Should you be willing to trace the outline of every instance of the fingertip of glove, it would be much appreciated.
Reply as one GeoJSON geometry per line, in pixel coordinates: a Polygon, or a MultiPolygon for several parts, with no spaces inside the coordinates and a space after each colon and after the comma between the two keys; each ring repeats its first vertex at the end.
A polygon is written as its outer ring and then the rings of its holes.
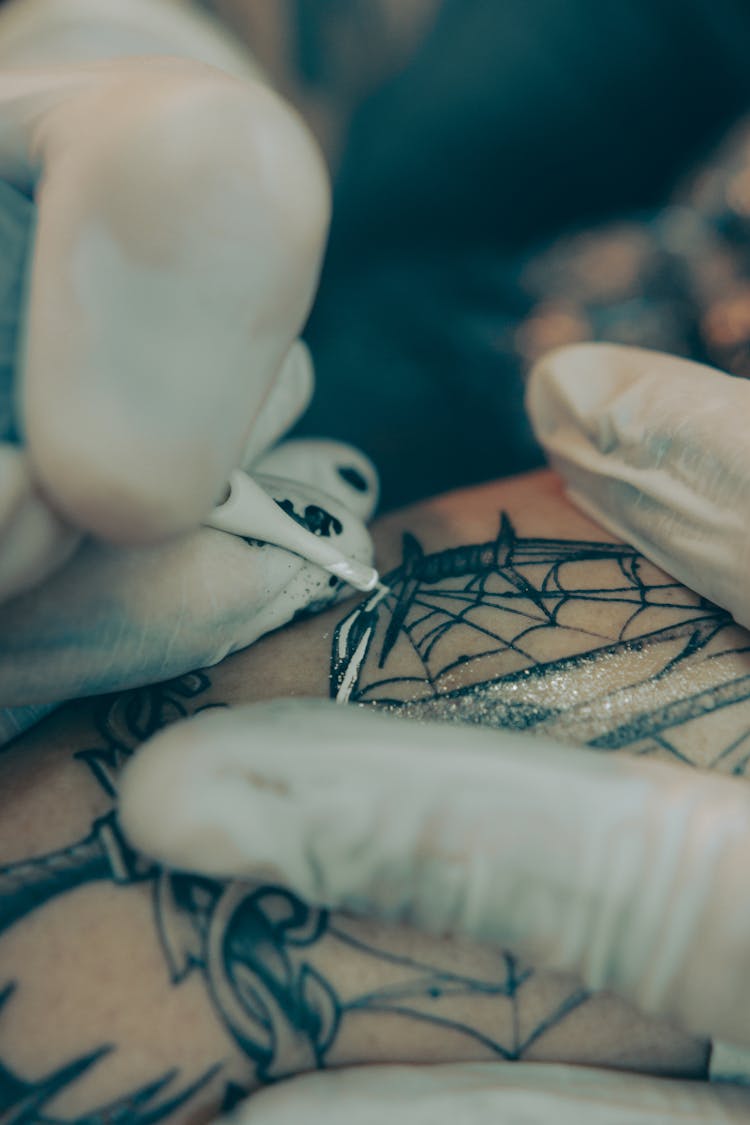
{"type": "Polygon", "coordinates": [[[258,734],[265,734],[262,704],[239,709],[215,708],[174,725],[143,746],[125,768],[119,788],[119,817],[125,835],[137,849],[171,866],[217,876],[259,876],[262,872],[280,878],[273,852],[287,833],[279,830],[279,816],[295,816],[294,809],[287,809],[287,791],[281,791],[263,763],[254,769],[253,746],[258,734]],[[260,727],[254,720],[254,708],[260,708],[260,727]]]}
{"type": "Polygon", "coordinates": [[[139,849],[166,862],[177,865],[185,846],[185,838],[196,825],[196,794],[205,791],[210,763],[206,758],[207,744],[221,738],[225,712],[223,708],[213,708],[173,724],[158,733],[139,749],[126,765],[118,782],[118,817],[126,837],[139,849]]]}
{"type": "Polygon", "coordinates": [[[322,439],[293,439],[281,444],[261,459],[256,467],[258,472],[303,483],[317,489],[336,500],[361,520],[368,521],[376,510],[379,498],[379,477],[374,465],[366,455],[346,443],[322,439]]]}

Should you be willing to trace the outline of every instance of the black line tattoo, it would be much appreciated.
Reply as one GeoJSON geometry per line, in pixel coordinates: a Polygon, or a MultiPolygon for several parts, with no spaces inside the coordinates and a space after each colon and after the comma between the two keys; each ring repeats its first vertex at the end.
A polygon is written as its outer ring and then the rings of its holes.
{"type": "MultiPolygon", "coordinates": [[[[232,883],[169,871],[135,853],[120,834],[115,808],[95,821],[86,837],[54,852],[0,868],[0,934],[72,890],[99,882],[126,887],[141,883],[151,887],[154,924],[164,956],[165,975],[175,988],[200,973],[212,1004],[229,1037],[252,1067],[253,1083],[270,1083],[297,1072],[328,1066],[345,1024],[381,1013],[473,1040],[489,1056],[514,1061],[585,1002],[587,993],[563,977],[540,1016],[536,1000],[532,1019],[524,1014],[524,994],[534,973],[506,954],[493,955],[486,978],[457,973],[440,966],[398,955],[360,934],[362,924],[310,906],[283,887],[232,883]],[[371,979],[374,964],[382,985],[346,994],[315,963],[317,948],[324,943],[362,966],[351,979],[371,979]],[[477,1007],[477,1020],[459,1020],[450,1005],[463,995],[477,1007]]],[[[98,743],[74,754],[107,796],[116,801],[118,773],[140,743],[171,722],[206,709],[203,697],[211,683],[205,672],[99,701],[93,710],[98,743]]],[[[71,1125],[146,1125],[168,1117],[213,1082],[224,1082],[221,1103],[228,1111],[249,1092],[231,1079],[222,1079],[223,1063],[213,1060],[204,1073],[187,1082],[176,1072],[158,1075],[134,1091],[75,1120],[71,1125]]],[[[59,1093],[75,1085],[117,1050],[117,1044],[105,1044],[96,1052],[63,1065],[51,1075],[31,1082],[0,1067],[0,1119],[10,1125],[58,1125],[57,1119],[42,1109],[59,1093]]],[[[1,998],[7,1001],[22,982],[9,985],[1,998]]]]}
{"type": "MultiPolygon", "coordinates": [[[[668,754],[688,761],[683,733],[719,712],[735,716],[722,746],[716,747],[715,765],[741,774],[750,756],[750,653],[746,637],[723,612],[660,573],[628,547],[598,542],[519,538],[505,515],[495,540],[427,555],[413,536],[405,536],[402,566],[386,577],[390,592],[377,592],[346,615],[335,630],[330,691],[338,700],[397,708],[402,714],[556,732],[603,749],[668,754]]],[[[174,989],[199,977],[230,1042],[252,1069],[252,1084],[335,1063],[343,1029],[375,1014],[463,1037],[493,1058],[517,1060],[585,1004],[588,995],[572,980],[560,977],[540,1002],[534,970],[506,954],[490,954],[481,974],[471,975],[402,955],[362,923],[312,907],[281,886],[232,883],[167,870],[133,852],[119,831],[115,806],[119,772],[139,744],[173,721],[206,709],[209,677],[200,673],[104,700],[94,706],[95,743],[74,755],[114,805],[73,845],[0,868],[0,934],[74,889],[95,884],[149,887],[166,978],[174,989]],[[324,968],[345,956],[350,967],[348,991],[324,968]],[[456,998],[470,1002],[471,1018],[457,1018],[456,998]],[[377,986],[366,985],[376,965],[377,986]]],[[[151,1125],[178,1111],[212,1083],[219,1083],[216,1101],[229,1111],[248,1092],[217,1058],[200,1075],[156,1074],[137,1089],[78,1118],[71,1125],[151,1125]]],[[[8,1125],[56,1125],[54,1098],[79,1083],[118,1049],[105,1043],[98,1050],[67,1061],[43,1077],[30,1080],[0,1065],[0,1119],[8,1125]]],[[[22,981],[2,986],[0,1019],[9,1019],[22,981]]]]}
{"type": "MultiPolygon", "coordinates": [[[[176,1092],[174,1087],[177,1074],[172,1070],[124,1096],[76,1118],[60,1117],[48,1111],[49,1104],[72,1086],[112,1050],[111,1046],[103,1046],[95,1051],[77,1058],[41,1078],[30,1083],[0,1063],[0,1114],[7,1125],[156,1125],[184,1106],[214,1078],[218,1068],[212,1066],[194,1082],[176,1092]]],[[[0,1013],[12,999],[15,986],[11,985],[0,992],[0,1013]]]]}
{"type": "Polygon", "coordinates": [[[750,659],[739,675],[737,658],[747,651],[747,639],[728,614],[658,571],[632,548],[620,544],[518,537],[508,516],[503,513],[495,540],[426,555],[413,535],[404,535],[403,563],[384,579],[390,592],[373,594],[339,622],[334,638],[330,677],[330,693],[337,700],[392,708],[407,717],[437,719],[545,732],[602,749],[660,755],[691,761],[687,747],[696,727],[721,709],[728,734],[710,763],[743,775],[750,759],[750,659]]]}

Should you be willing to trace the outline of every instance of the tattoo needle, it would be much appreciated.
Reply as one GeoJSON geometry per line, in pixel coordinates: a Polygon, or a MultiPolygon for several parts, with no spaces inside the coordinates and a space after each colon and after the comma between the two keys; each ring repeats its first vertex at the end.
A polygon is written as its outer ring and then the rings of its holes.
{"type": "Polygon", "coordinates": [[[228,497],[210,513],[205,525],[242,537],[258,539],[286,549],[316,564],[336,577],[363,592],[370,592],[380,585],[378,571],[345,555],[330,544],[299,525],[255,481],[238,469],[230,476],[228,497]]]}

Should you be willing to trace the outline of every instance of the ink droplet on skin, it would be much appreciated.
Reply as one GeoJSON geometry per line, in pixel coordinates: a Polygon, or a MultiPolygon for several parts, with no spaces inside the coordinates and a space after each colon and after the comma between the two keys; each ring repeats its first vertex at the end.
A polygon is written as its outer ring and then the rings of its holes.
{"type": "Polygon", "coordinates": [[[354,466],[338,466],[338,472],[341,478],[348,484],[356,490],[360,492],[366,492],[368,488],[367,480],[364,477],[354,466]]]}

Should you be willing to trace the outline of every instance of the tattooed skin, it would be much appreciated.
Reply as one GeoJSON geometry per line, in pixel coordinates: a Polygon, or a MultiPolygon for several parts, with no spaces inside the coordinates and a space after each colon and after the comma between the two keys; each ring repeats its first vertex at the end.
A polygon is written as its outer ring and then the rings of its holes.
{"type": "MultiPolygon", "coordinates": [[[[592,1000],[570,977],[548,977],[544,992],[535,991],[539,975],[507,954],[484,952],[477,973],[464,973],[445,951],[426,960],[409,956],[388,931],[312,907],[281,886],[226,882],[165,869],[131,850],[118,828],[116,805],[119,771],[140,744],[169,723],[210,707],[208,675],[199,672],[173,682],[102,699],[94,707],[96,738],[76,751],[75,758],[111,805],[73,845],[0,868],[0,935],[78,888],[100,883],[125,890],[138,884],[151,895],[151,915],[169,988],[179,989],[199,979],[231,1047],[247,1062],[247,1089],[220,1057],[207,1059],[201,1074],[156,1073],[141,1085],[75,1119],[63,1118],[70,1125],[147,1125],[179,1112],[210,1086],[228,1110],[253,1087],[297,1072],[362,1059],[348,1056],[344,1035],[375,1014],[411,1025],[415,1044],[421,1029],[472,1046],[473,1056],[517,1061],[592,1000]],[[345,960],[353,967],[344,986],[335,968],[345,960]]],[[[719,712],[732,715],[729,740],[714,749],[717,768],[743,773],[750,753],[750,675],[736,671],[747,638],[722,611],[673,582],[627,547],[600,542],[519,538],[506,515],[494,540],[427,555],[413,536],[405,536],[402,564],[387,577],[388,591],[371,595],[339,622],[334,637],[330,675],[331,693],[341,701],[392,708],[405,715],[554,732],[608,750],[626,749],[687,759],[686,732],[719,712]]],[[[58,1125],[54,1099],[83,1080],[119,1048],[115,1041],[67,1060],[34,1082],[0,1062],[0,1121],[5,1125],[58,1125]]],[[[23,991],[23,979],[0,981],[0,1021],[12,1020],[14,1001],[23,991]]]]}
{"type": "MultiPolygon", "coordinates": [[[[509,955],[493,953],[487,977],[468,975],[409,957],[367,939],[364,923],[311,907],[283,887],[232,883],[169,871],[136,854],[121,836],[115,809],[95,821],[89,833],[74,845],[0,869],[0,934],[57,898],[90,883],[106,882],[124,887],[143,882],[152,888],[153,920],[163,953],[165,974],[176,989],[193,974],[201,974],[213,1006],[232,1041],[252,1066],[254,1084],[271,1082],[297,1072],[326,1066],[344,1024],[378,1012],[468,1038],[491,1057],[515,1060],[583,1003],[587,993],[563,977],[543,1012],[524,1010],[524,989],[534,974],[509,955]],[[377,964],[380,986],[344,995],[312,962],[316,949],[324,943],[362,965],[361,978],[367,980],[377,964]],[[473,999],[472,1018],[460,1020],[451,1007],[462,996],[473,999]]],[[[118,772],[140,743],[169,723],[207,708],[201,698],[210,686],[209,677],[202,673],[99,701],[95,721],[100,742],[75,753],[107,796],[116,799],[118,772]]],[[[64,1125],[47,1106],[118,1048],[104,1043],[98,1051],[80,1056],[33,1083],[0,1064],[0,1120],[8,1125],[64,1125]]],[[[76,1119],[73,1125],[142,1125],[163,1120],[183,1107],[210,1083],[223,1080],[218,1060],[189,1083],[171,1071],[76,1119]]],[[[23,982],[10,982],[0,996],[0,1019],[12,1017],[13,995],[23,982]]],[[[249,1091],[231,1081],[224,1082],[223,1107],[229,1109],[249,1091]]]]}
{"type": "MultiPolygon", "coordinates": [[[[104,1047],[80,1058],[33,1082],[27,1082],[0,1064],[0,1110],[3,1122],[11,1122],[15,1125],[64,1125],[68,1121],[48,1112],[49,1103],[77,1081],[109,1053],[111,1048],[104,1047]]],[[[176,1074],[170,1072],[119,1099],[97,1108],[77,1121],[83,1125],[148,1125],[164,1120],[184,1105],[214,1077],[217,1067],[207,1071],[198,1081],[180,1089],[175,1094],[176,1074]]],[[[0,995],[0,1014],[13,994],[13,986],[8,986],[0,995]]]]}
{"type": "Polygon", "coordinates": [[[744,775],[750,755],[750,664],[738,675],[737,657],[748,651],[747,636],[725,612],[668,577],[628,546],[603,542],[520,538],[504,513],[495,540],[427,555],[413,536],[405,535],[402,565],[384,578],[389,592],[374,594],[339,623],[334,640],[330,679],[331,695],[341,702],[368,703],[411,717],[473,723],[547,733],[604,750],[621,750],[692,762],[690,749],[701,726],[722,710],[724,736],[707,765],[744,775]]]}

